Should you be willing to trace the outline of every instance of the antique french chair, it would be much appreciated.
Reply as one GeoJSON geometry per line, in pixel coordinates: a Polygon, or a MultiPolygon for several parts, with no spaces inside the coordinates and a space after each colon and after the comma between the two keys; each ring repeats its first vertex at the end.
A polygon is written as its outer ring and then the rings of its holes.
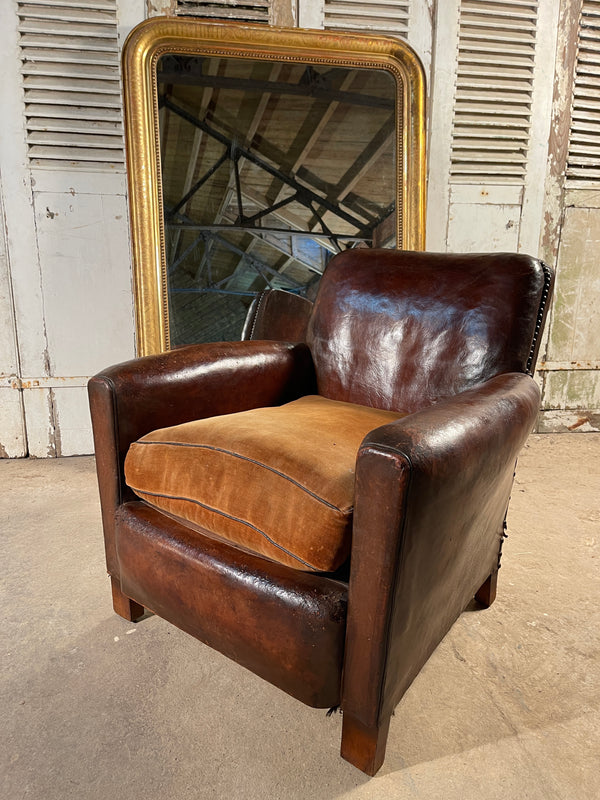
{"type": "Polygon", "coordinates": [[[383,762],[391,712],[437,645],[474,596],[485,606],[494,600],[505,518],[517,456],[535,421],[540,393],[532,376],[552,284],[552,273],[543,263],[523,255],[452,255],[365,249],[346,251],[331,261],[320,284],[303,343],[258,340],[190,346],[114,366],[92,378],[89,385],[108,568],[116,613],[135,621],[146,607],[310,706],[340,707],[343,713],[342,756],[372,776],[383,762]]]}

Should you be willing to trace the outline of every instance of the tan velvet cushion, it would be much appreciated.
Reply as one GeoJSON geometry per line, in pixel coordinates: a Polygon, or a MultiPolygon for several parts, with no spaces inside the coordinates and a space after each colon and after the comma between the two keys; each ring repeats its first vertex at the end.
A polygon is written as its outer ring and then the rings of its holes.
{"type": "Polygon", "coordinates": [[[308,396],[279,407],[263,408],[196,421],[152,432],[131,445],[125,464],[126,482],[140,497],[157,508],[190,522],[238,545],[296,568],[323,571],[335,570],[349,555],[353,505],[355,460],[360,443],[369,431],[398,418],[403,414],[329,400],[319,396],[308,396]]]}

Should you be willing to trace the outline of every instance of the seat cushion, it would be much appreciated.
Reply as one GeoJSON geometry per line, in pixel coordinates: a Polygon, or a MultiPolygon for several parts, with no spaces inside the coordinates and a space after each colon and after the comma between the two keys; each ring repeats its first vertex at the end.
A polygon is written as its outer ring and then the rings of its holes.
{"type": "Polygon", "coordinates": [[[137,495],[160,510],[242,547],[290,566],[305,570],[334,571],[349,555],[353,507],[355,460],[360,443],[368,432],[404,415],[315,396],[307,396],[279,407],[262,408],[190,422],[152,432],[131,445],[125,463],[126,481],[137,495]]]}

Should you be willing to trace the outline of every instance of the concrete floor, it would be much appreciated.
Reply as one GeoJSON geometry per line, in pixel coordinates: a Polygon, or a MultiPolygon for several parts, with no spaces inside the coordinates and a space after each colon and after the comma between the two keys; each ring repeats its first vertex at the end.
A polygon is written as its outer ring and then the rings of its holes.
{"type": "Polygon", "coordinates": [[[133,625],[113,614],[105,570],[93,458],[0,461],[0,557],[2,580],[2,642],[0,796],[8,800],[122,797],[129,800],[206,798],[275,799],[376,798],[596,800],[600,795],[600,434],[533,435],[521,457],[512,501],[498,599],[491,609],[464,613],[404,697],[392,721],[386,762],[377,777],[371,780],[338,757],[342,717],[303,706],[155,616],[133,625]]]}

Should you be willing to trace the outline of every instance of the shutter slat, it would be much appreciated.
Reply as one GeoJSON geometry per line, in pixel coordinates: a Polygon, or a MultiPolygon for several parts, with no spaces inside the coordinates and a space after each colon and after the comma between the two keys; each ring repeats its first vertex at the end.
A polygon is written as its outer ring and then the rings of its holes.
{"type": "Polygon", "coordinates": [[[523,6],[530,10],[530,16],[534,16],[536,13],[531,11],[533,3],[529,0],[489,0],[484,4],[479,0],[463,0],[463,5],[465,9],[474,12],[479,12],[480,9],[489,7],[494,9],[499,14],[503,13],[508,14],[512,13],[513,9],[523,6]]]}
{"type": "Polygon", "coordinates": [[[520,168],[517,164],[497,164],[490,160],[486,160],[485,164],[474,161],[462,164],[457,164],[453,169],[453,177],[460,178],[459,176],[468,177],[470,182],[480,182],[479,176],[484,168],[489,183],[494,183],[494,179],[503,178],[522,178],[525,174],[525,167],[520,168]]]}
{"type": "Polygon", "coordinates": [[[111,79],[101,80],[77,78],[70,76],[49,76],[45,75],[39,76],[33,76],[29,75],[24,79],[23,84],[26,90],[48,90],[54,92],[74,92],[115,95],[119,96],[120,90],[120,84],[118,80],[111,79]]]}
{"type": "Polygon", "coordinates": [[[25,112],[27,117],[31,119],[44,118],[50,117],[56,119],[66,119],[68,128],[68,121],[74,119],[96,120],[121,121],[122,117],[120,108],[115,108],[82,106],[72,105],[71,106],[31,103],[25,105],[25,112]]]}
{"type": "Polygon", "coordinates": [[[96,148],[60,147],[35,145],[30,148],[29,154],[31,159],[35,159],[40,162],[50,159],[61,162],[69,161],[74,165],[79,161],[113,165],[123,163],[123,157],[116,151],[105,149],[96,148]]]}
{"type": "Polygon", "coordinates": [[[121,149],[122,144],[120,137],[94,134],[71,133],[48,131],[35,131],[30,134],[29,141],[31,145],[43,145],[79,147],[121,149]]]}
{"type": "MultiPolygon", "coordinates": [[[[26,17],[30,20],[38,19],[44,21],[45,25],[55,21],[79,23],[82,19],[81,14],[81,8],[65,6],[61,3],[60,6],[54,5],[40,5],[29,3],[22,3],[19,7],[19,16],[26,17]]],[[[114,24],[114,12],[110,10],[92,9],[85,10],[85,22],[103,25],[105,25],[111,30],[114,24]]]]}
{"type": "Polygon", "coordinates": [[[72,37],[64,35],[56,35],[50,36],[42,34],[36,34],[26,33],[21,35],[20,41],[21,47],[26,48],[32,47],[61,48],[71,50],[84,51],[91,51],[118,54],[117,40],[112,40],[104,38],[76,37],[72,37]]]}
{"type": "Polygon", "coordinates": [[[594,142],[589,143],[584,141],[580,144],[577,142],[571,142],[571,151],[573,158],[573,163],[593,163],[598,164],[598,156],[600,153],[600,145],[594,142]]]}
{"type": "Polygon", "coordinates": [[[112,40],[116,43],[117,39],[117,32],[113,25],[110,27],[103,24],[91,23],[87,24],[85,23],[79,24],[65,21],[41,20],[26,18],[22,18],[19,27],[22,34],[41,34],[48,37],[55,36],[62,36],[72,38],[78,38],[82,37],[112,40]]]}
{"type": "Polygon", "coordinates": [[[28,150],[31,165],[69,169],[79,166],[96,169],[123,170],[124,158],[116,5],[115,0],[29,0],[17,3],[19,26],[28,150]]]}
{"type": "Polygon", "coordinates": [[[508,141],[499,141],[495,139],[484,140],[464,137],[466,138],[456,138],[454,142],[455,149],[460,150],[472,150],[485,152],[489,152],[508,153],[512,152],[512,142],[508,141]]]}
{"type": "Polygon", "coordinates": [[[121,103],[119,95],[90,94],[84,94],[77,92],[51,90],[29,90],[26,96],[27,100],[33,103],[40,103],[52,105],[63,105],[84,106],[120,109],[121,103]]]}
{"type": "Polygon", "coordinates": [[[589,119],[588,115],[582,115],[582,119],[580,120],[576,118],[572,121],[571,130],[571,137],[576,138],[583,135],[588,131],[590,136],[594,138],[600,134],[600,120],[589,119]]]}
{"type": "Polygon", "coordinates": [[[176,14],[180,15],[201,16],[201,17],[234,19],[242,21],[269,23],[270,4],[268,0],[257,0],[245,3],[234,0],[212,0],[212,2],[202,2],[198,0],[177,0],[176,14]]]}
{"type": "Polygon", "coordinates": [[[53,7],[59,5],[63,7],[73,7],[85,12],[89,10],[106,10],[116,13],[116,0],[29,0],[29,3],[21,3],[21,5],[27,5],[37,7],[53,7]]]}
{"type": "Polygon", "coordinates": [[[468,130],[474,129],[478,127],[489,130],[489,136],[494,136],[497,130],[500,135],[502,128],[509,129],[519,129],[521,137],[528,138],[529,125],[529,118],[511,118],[497,117],[493,120],[488,118],[487,115],[478,116],[471,114],[462,114],[460,115],[455,115],[455,131],[460,131],[462,126],[468,130]]]}
{"type": "Polygon", "coordinates": [[[325,5],[330,8],[343,7],[349,7],[356,6],[362,9],[366,7],[376,12],[379,9],[385,9],[388,13],[391,7],[394,11],[399,9],[408,10],[409,2],[399,2],[399,0],[373,0],[365,3],[364,0],[328,0],[325,5]]]}
{"type": "Polygon", "coordinates": [[[494,26],[499,25],[503,27],[512,26],[513,21],[518,20],[520,25],[522,20],[535,21],[535,15],[532,15],[530,8],[529,2],[523,11],[518,10],[519,6],[511,4],[511,8],[502,10],[492,5],[488,7],[479,6],[477,10],[472,13],[471,19],[494,26]],[[490,18],[493,22],[489,22],[490,18]]]}
{"type": "Polygon", "coordinates": [[[514,92],[516,96],[530,96],[523,92],[523,82],[499,75],[495,71],[488,74],[470,74],[459,71],[462,77],[462,84],[466,90],[486,91],[492,89],[497,89],[506,91],[507,93],[514,92]]]}
{"type": "MultiPolygon", "coordinates": [[[[46,47],[25,46],[24,50],[25,64],[42,63],[54,63],[80,65],[108,66],[118,69],[119,60],[117,51],[87,51],[83,52],[75,49],[62,49],[58,46],[54,48],[50,46],[46,47]]],[[[20,45],[24,45],[23,39],[20,45]]]]}
{"type": "Polygon", "coordinates": [[[120,80],[120,76],[118,67],[113,65],[93,65],[77,63],[71,63],[49,62],[41,61],[28,61],[24,62],[22,71],[24,75],[31,76],[37,76],[58,77],[65,80],[79,78],[95,79],[105,81],[116,81],[118,86],[120,80]]]}
{"type": "Polygon", "coordinates": [[[101,120],[70,119],[46,117],[36,117],[31,119],[28,126],[30,131],[58,131],[78,133],[85,133],[96,132],[100,134],[107,135],[122,136],[123,132],[123,126],[119,121],[101,120]]]}

